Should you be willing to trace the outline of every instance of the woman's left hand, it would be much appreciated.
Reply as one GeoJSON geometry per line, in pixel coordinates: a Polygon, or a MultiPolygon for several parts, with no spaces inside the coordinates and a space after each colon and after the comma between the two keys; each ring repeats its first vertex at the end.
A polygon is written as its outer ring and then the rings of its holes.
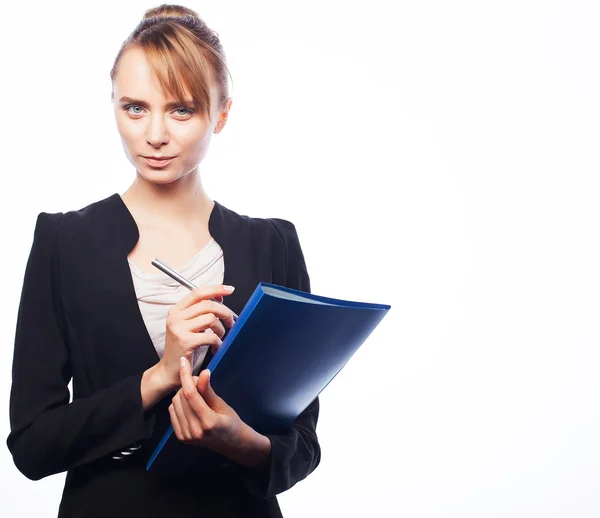
{"type": "Polygon", "coordinates": [[[210,372],[206,369],[201,372],[199,376],[192,376],[190,363],[182,357],[180,370],[181,388],[172,400],[169,410],[172,425],[177,438],[184,443],[204,447],[225,454],[241,445],[246,426],[232,407],[216,394],[210,384],[210,372]]]}
{"type": "Polygon", "coordinates": [[[269,458],[271,450],[271,440],[265,435],[260,434],[241,419],[234,409],[215,393],[210,384],[210,372],[205,369],[197,376],[192,376],[191,364],[182,356],[180,370],[181,388],[175,396],[169,410],[172,425],[178,439],[183,443],[205,447],[226,456],[235,462],[248,467],[257,468],[263,467],[269,458]]]}

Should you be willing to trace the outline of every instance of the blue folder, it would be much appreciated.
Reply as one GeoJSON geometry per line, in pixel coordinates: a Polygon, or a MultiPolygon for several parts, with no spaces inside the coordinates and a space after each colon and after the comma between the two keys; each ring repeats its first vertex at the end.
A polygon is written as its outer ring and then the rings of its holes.
{"type": "MultiPolygon", "coordinates": [[[[217,394],[235,410],[242,420],[260,433],[278,433],[290,426],[295,418],[321,393],[370,335],[390,309],[390,305],[356,302],[325,297],[269,283],[260,282],[207,367],[211,372],[211,384],[217,394]]],[[[207,449],[182,443],[177,438],[170,426],[147,463],[146,470],[167,473],[208,470],[222,465],[226,458],[207,449]]]]}

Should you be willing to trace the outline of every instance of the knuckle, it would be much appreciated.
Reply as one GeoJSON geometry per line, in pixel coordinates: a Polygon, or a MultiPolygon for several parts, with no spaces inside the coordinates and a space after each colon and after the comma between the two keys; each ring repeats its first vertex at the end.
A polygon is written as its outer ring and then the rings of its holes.
{"type": "Polygon", "coordinates": [[[215,421],[211,419],[208,419],[204,425],[204,432],[207,433],[212,433],[215,429],[215,421]]]}
{"type": "Polygon", "coordinates": [[[191,428],[191,434],[193,439],[202,439],[203,437],[203,430],[199,427],[195,425],[194,424],[191,428]]]}
{"type": "Polygon", "coordinates": [[[178,322],[178,319],[174,312],[167,315],[166,324],[167,328],[172,329],[175,327],[178,322]]]}
{"type": "Polygon", "coordinates": [[[214,325],[215,320],[215,316],[214,314],[209,312],[210,313],[205,313],[203,316],[203,325],[205,329],[209,328],[214,325]]]}
{"type": "Polygon", "coordinates": [[[206,286],[198,286],[194,289],[194,293],[199,296],[204,296],[206,293],[206,286]]]}
{"type": "Polygon", "coordinates": [[[192,351],[195,347],[197,345],[196,338],[195,336],[187,337],[189,336],[182,336],[180,340],[181,345],[186,352],[188,353],[192,351]]]}

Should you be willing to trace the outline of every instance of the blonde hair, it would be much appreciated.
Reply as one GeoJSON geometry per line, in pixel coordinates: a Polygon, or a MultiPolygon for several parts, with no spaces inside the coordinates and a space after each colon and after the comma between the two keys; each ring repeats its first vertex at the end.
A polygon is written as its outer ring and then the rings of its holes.
{"type": "Polygon", "coordinates": [[[195,11],[179,5],[163,4],[147,10],[142,20],[121,46],[110,73],[111,81],[114,82],[119,61],[124,51],[129,48],[135,46],[143,50],[149,63],[152,79],[157,81],[163,91],[173,96],[178,102],[187,105],[183,86],[187,87],[198,110],[206,112],[210,119],[210,85],[211,75],[219,91],[218,110],[223,109],[229,96],[227,74],[231,77],[226,62],[224,51],[217,33],[208,27],[195,11]]]}

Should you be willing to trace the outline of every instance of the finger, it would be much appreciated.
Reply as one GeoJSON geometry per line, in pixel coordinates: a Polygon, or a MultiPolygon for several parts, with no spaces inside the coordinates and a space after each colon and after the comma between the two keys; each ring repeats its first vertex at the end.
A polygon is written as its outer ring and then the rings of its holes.
{"type": "Polygon", "coordinates": [[[221,346],[222,344],[222,340],[221,342],[217,344],[211,345],[211,354],[214,356],[217,352],[221,346]]]}
{"type": "Polygon", "coordinates": [[[216,285],[200,286],[193,290],[171,307],[171,311],[179,311],[187,308],[191,305],[201,300],[220,295],[222,296],[226,296],[231,294],[235,288],[231,286],[225,286],[227,285],[216,285]]]}
{"type": "Polygon", "coordinates": [[[182,435],[185,440],[191,436],[189,428],[189,424],[182,405],[180,394],[181,394],[181,389],[173,399],[172,403],[182,435]]]}
{"type": "MultiPolygon", "coordinates": [[[[215,340],[210,346],[212,355],[213,354],[214,355],[222,345],[223,341],[222,339],[224,335],[218,337],[218,340],[215,340]]],[[[202,334],[206,335],[211,336],[209,335],[214,335],[214,332],[209,328],[202,334]]]]}
{"type": "Polygon", "coordinates": [[[230,328],[234,325],[235,321],[233,315],[233,311],[228,307],[224,304],[220,304],[220,306],[225,312],[225,316],[221,313],[216,313],[228,328],[230,328]]]}
{"type": "Polygon", "coordinates": [[[228,305],[223,304],[223,296],[219,296],[215,297],[219,302],[222,307],[226,310],[226,315],[224,316],[220,314],[219,315],[220,319],[224,321],[225,325],[229,328],[231,328],[234,324],[235,323],[232,310],[231,309],[226,306],[228,305]]]}
{"type": "Polygon", "coordinates": [[[207,313],[207,314],[196,317],[186,322],[187,330],[191,332],[196,332],[211,329],[213,333],[222,338],[225,336],[225,329],[222,323],[217,316],[211,313],[207,313]]]}
{"type": "Polygon", "coordinates": [[[218,349],[222,343],[222,339],[212,331],[208,330],[205,332],[191,332],[187,338],[185,339],[189,340],[190,346],[195,349],[204,346],[210,346],[218,349]]]}
{"type": "Polygon", "coordinates": [[[223,323],[218,318],[217,321],[212,325],[211,325],[209,329],[218,336],[222,339],[224,337],[225,333],[225,329],[223,323]]]}
{"type": "Polygon", "coordinates": [[[172,426],[177,438],[181,441],[186,440],[182,432],[173,404],[171,404],[168,408],[170,416],[172,426]]]}
{"type": "Polygon", "coordinates": [[[215,392],[210,382],[210,370],[205,369],[200,373],[197,388],[207,405],[213,409],[217,409],[222,400],[215,392]]]}
{"type": "Polygon", "coordinates": [[[180,357],[180,371],[181,389],[183,397],[188,400],[192,399],[194,395],[198,393],[198,391],[194,385],[194,381],[192,376],[191,365],[185,357],[180,357]]]}
{"type": "Polygon", "coordinates": [[[194,411],[191,407],[186,397],[181,397],[180,400],[181,406],[186,419],[189,432],[191,439],[201,439],[203,436],[203,430],[200,421],[194,411]]]}
{"type": "Polygon", "coordinates": [[[195,384],[191,374],[191,367],[188,361],[183,356],[181,360],[180,375],[183,395],[187,400],[190,406],[198,418],[203,429],[211,428],[214,423],[214,412],[207,404],[199,392],[195,384]]]}
{"type": "Polygon", "coordinates": [[[179,316],[184,320],[191,320],[195,317],[204,314],[211,313],[221,320],[223,320],[227,327],[232,327],[233,323],[233,314],[232,310],[217,301],[207,300],[202,300],[179,312],[179,316]]]}

